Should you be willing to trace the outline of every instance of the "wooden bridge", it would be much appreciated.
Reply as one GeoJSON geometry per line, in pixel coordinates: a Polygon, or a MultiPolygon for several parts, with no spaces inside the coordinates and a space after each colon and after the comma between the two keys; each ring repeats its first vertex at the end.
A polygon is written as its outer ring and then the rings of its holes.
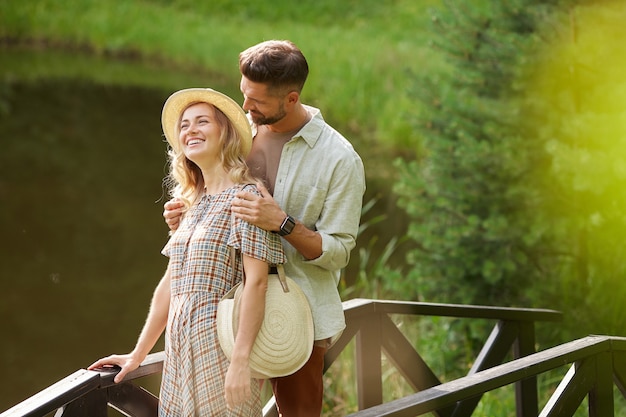
{"type": "MultiPolygon", "coordinates": [[[[626,398],[626,338],[591,336],[535,353],[535,322],[561,320],[561,313],[549,310],[355,299],[344,303],[347,327],[339,340],[326,354],[325,367],[326,371],[351,341],[355,340],[355,368],[359,411],[350,415],[354,417],[395,416],[411,417],[430,413],[437,417],[467,417],[473,414],[485,393],[512,384],[515,388],[517,417],[558,417],[572,416],[586,398],[589,416],[614,416],[614,386],[626,398]],[[391,319],[394,314],[493,320],[494,326],[467,376],[442,383],[391,319]],[[382,356],[383,352],[416,393],[383,404],[382,373],[382,356]],[[537,376],[568,365],[570,369],[543,408],[539,413],[537,376]],[[503,363],[511,352],[513,360],[503,363]]],[[[79,370],[1,414],[0,417],[43,416],[68,417],[81,416],[106,417],[109,406],[129,417],[157,416],[158,398],[135,383],[144,376],[159,374],[162,370],[164,355],[160,352],[149,355],[141,366],[118,384],[113,383],[114,372],[79,370]]],[[[278,416],[271,399],[264,409],[265,417],[278,416]]]]}

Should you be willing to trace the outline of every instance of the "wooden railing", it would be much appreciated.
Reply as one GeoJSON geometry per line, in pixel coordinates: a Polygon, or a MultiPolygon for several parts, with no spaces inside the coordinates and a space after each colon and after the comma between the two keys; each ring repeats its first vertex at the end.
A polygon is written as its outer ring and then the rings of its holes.
{"type": "MultiPolygon", "coordinates": [[[[428,408],[438,416],[471,416],[484,391],[472,391],[466,396],[444,395],[440,401],[426,401],[424,392],[432,395],[442,387],[447,387],[455,381],[442,384],[410,343],[390,318],[394,314],[494,320],[494,327],[468,375],[460,380],[480,382],[475,376],[502,363],[512,350],[514,360],[500,367],[515,365],[523,358],[535,353],[535,322],[561,320],[561,313],[551,310],[514,308],[355,299],[344,303],[347,327],[339,339],[325,356],[326,371],[351,341],[355,340],[356,353],[355,360],[358,402],[358,416],[383,415],[414,416],[417,405],[428,408]],[[409,396],[410,402],[395,401],[383,405],[382,374],[382,352],[421,397],[409,396]]],[[[139,369],[127,375],[123,383],[113,384],[114,372],[78,371],[1,414],[0,417],[43,416],[55,411],[55,417],[90,416],[107,416],[107,407],[112,407],[129,416],[138,417],[156,416],[158,400],[154,395],[133,383],[140,377],[160,373],[162,369],[163,352],[150,355],[139,369]]],[[[517,379],[503,379],[516,385],[517,417],[537,416],[538,403],[536,373],[516,372],[517,379]]],[[[277,416],[276,410],[271,400],[264,409],[265,417],[277,416]]]]}
{"type": "Polygon", "coordinates": [[[523,409],[521,416],[560,417],[573,417],[585,398],[588,400],[588,415],[595,417],[615,416],[613,383],[626,399],[626,338],[602,336],[590,336],[561,345],[482,371],[436,386],[406,397],[351,414],[350,417],[380,417],[395,416],[400,417],[417,416],[432,412],[438,416],[469,416],[473,413],[469,410],[460,410],[458,405],[470,400],[477,401],[485,393],[512,383],[533,378],[542,373],[570,364],[569,370],[542,410],[539,414],[527,408],[523,409]]]}
{"type": "Polygon", "coordinates": [[[99,372],[82,369],[77,371],[13,407],[0,415],[2,417],[13,417],[24,416],[43,417],[54,411],[54,417],[68,416],[83,417],[107,417],[109,405],[128,416],[139,417],[153,417],[157,415],[158,398],[146,390],[132,383],[139,378],[162,372],[164,353],[160,352],[149,355],[139,368],[127,375],[122,383],[116,384],[112,381],[117,372],[99,372]]]}

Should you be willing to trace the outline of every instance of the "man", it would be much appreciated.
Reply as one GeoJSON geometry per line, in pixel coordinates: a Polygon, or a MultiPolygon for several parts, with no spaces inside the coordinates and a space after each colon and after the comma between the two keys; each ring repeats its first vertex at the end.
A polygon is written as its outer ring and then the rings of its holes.
{"type": "MultiPolygon", "coordinates": [[[[263,180],[258,186],[261,197],[241,191],[232,204],[232,211],[238,217],[266,230],[276,232],[281,236],[288,262],[284,265],[286,273],[300,285],[311,305],[315,330],[315,341],[311,358],[301,369],[292,375],[271,380],[279,413],[285,417],[321,415],[323,394],[323,359],[328,348],[346,326],[337,286],[341,269],[348,264],[350,252],[355,247],[365,185],[365,179],[362,161],[349,142],[323,120],[320,110],[303,104],[299,98],[308,74],[308,64],[301,51],[292,42],[271,40],[251,47],[239,54],[239,67],[242,76],[240,86],[244,99],[243,107],[252,123],[254,141],[247,162],[253,175],[263,180]]],[[[164,215],[171,228],[176,228],[180,213],[175,202],[167,202],[164,215]]]]}

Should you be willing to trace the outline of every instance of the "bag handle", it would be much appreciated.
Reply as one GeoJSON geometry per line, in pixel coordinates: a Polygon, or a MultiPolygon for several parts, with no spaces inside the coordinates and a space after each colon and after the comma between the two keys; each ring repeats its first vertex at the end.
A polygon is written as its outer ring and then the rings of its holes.
{"type": "Polygon", "coordinates": [[[283,290],[283,292],[287,293],[290,291],[288,285],[285,272],[284,269],[284,265],[282,264],[277,264],[275,266],[277,270],[278,274],[277,274],[283,290]]]}

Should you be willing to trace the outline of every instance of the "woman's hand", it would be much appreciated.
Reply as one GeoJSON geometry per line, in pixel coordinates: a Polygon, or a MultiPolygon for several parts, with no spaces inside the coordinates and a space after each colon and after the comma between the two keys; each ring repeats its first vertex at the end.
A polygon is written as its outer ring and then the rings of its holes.
{"type": "Polygon", "coordinates": [[[233,409],[249,400],[252,396],[251,387],[251,373],[247,361],[234,359],[229,365],[225,380],[225,399],[229,409],[233,409]]]}
{"type": "Polygon", "coordinates": [[[109,366],[119,366],[121,369],[114,379],[115,384],[121,382],[128,373],[136,369],[140,366],[142,361],[135,357],[131,354],[119,355],[114,354],[104,358],[100,359],[92,364],[87,369],[92,370],[109,366]]]}

